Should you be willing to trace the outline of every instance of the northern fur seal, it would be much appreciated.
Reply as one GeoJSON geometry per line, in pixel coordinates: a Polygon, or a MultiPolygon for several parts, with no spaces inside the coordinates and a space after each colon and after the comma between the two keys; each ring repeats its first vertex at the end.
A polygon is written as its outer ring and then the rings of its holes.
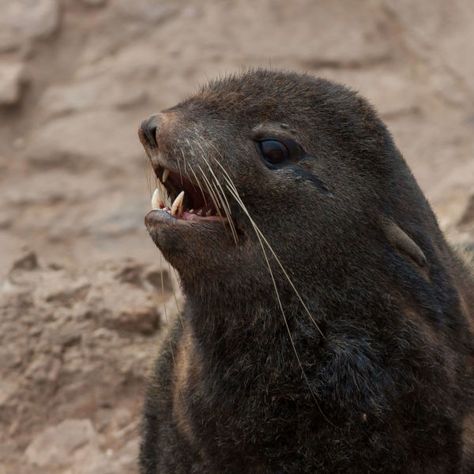
{"type": "Polygon", "coordinates": [[[473,332],[474,284],[466,269],[444,240],[432,211],[383,123],[365,100],[344,87],[306,75],[258,70],[212,82],[191,98],[143,122],[138,132],[159,181],[153,200],[153,209],[144,219],[150,235],[171,265],[178,270],[186,300],[184,311],[163,341],[145,404],[140,462],[143,473],[473,473],[474,465],[469,427],[473,417],[473,332]]]}

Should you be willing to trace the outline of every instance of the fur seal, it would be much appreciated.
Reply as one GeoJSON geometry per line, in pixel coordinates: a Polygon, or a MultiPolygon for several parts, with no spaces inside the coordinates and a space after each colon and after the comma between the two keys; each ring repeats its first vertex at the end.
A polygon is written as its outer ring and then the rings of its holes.
{"type": "Polygon", "coordinates": [[[210,82],[200,92],[170,109],[144,120],[138,133],[159,181],[145,222],[150,235],[169,263],[179,272],[186,307],[163,340],[145,402],[140,460],[141,473],[474,473],[474,346],[473,341],[474,283],[467,269],[447,244],[427,202],[388,131],[368,102],[347,88],[325,80],[289,72],[256,70],[210,82]]]}

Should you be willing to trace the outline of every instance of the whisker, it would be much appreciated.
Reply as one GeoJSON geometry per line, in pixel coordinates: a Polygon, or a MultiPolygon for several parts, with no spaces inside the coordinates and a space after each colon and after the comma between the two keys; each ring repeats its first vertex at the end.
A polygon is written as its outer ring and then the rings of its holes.
{"type": "MultiPolygon", "coordinates": [[[[205,193],[201,182],[195,172],[193,168],[193,167],[190,166],[191,172],[192,172],[194,177],[195,177],[204,201],[204,202],[207,207],[207,201],[205,193]]],[[[191,149],[191,146],[188,139],[186,139],[186,143],[187,143],[189,148],[191,149]]],[[[184,155],[183,153],[183,157],[184,159],[184,155]]]]}
{"type": "MultiPolygon", "coordinates": [[[[223,172],[225,176],[224,177],[227,182],[227,186],[232,188],[235,194],[234,198],[240,201],[239,203],[242,208],[253,225],[255,225],[262,238],[271,252],[281,269],[290,285],[297,296],[303,307],[305,311],[315,327],[323,338],[325,338],[324,334],[319,327],[304,301],[299,292],[296,288],[291,278],[281,262],[279,258],[273,248],[259,228],[253,220],[245,206],[242,201],[235,185],[232,179],[227,171],[219,161],[215,159],[216,162],[223,172]]],[[[214,145],[210,142],[211,146],[214,145]]]]}
{"type": "MultiPolygon", "coordinates": [[[[237,245],[238,241],[238,236],[232,216],[231,212],[231,208],[226,195],[219,180],[206,157],[205,152],[200,143],[198,139],[195,142],[200,149],[202,153],[201,157],[205,162],[215,182],[221,191],[215,190],[219,198],[220,203],[226,214],[233,236],[234,240],[237,245]]],[[[205,174],[204,173],[201,168],[201,173],[205,174]]],[[[196,138],[198,138],[196,132],[196,138]]]]}
{"type": "MultiPolygon", "coordinates": [[[[214,183],[210,182],[210,186],[212,186],[213,190],[219,201],[219,205],[217,208],[219,215],[222,216],[221,208],[223,209],[229,223],[234,240],[237,245],[238,241],[238,237],[233,220],[231,213],[230,207],[227,199],[224,193],[217,188],[214,183]]],[[[220,189],[222,188],[216,176],[215,176],[209,163],[204,159],[211,173],[214,177],[213,181],[216,182],[220,189]]],[[[200,166],[200,170],[203,175],[205,174],[200,166]]]]}
{"type": "MultiPolygon", "coordinates": [[[[263,240],[272,254],[290,285],[298,298],[304,309],[307,314],[315,327],[323,338],[325,339],[325,335],[321,330],[318,325],[300,294],[296,288],[291,278],[278,257],[273,248],[257,225],[256,224],[246,208],[237,192],[234,184],[230,183],[233,188],[234,192],[237,193],[234,197],[238,202],[251,222],[255,229],[263,240]]],[[[232,190],[230,187],[229,189],[231,192],[232,190]]]]}
{"type": "MultiPolygon", "coordinates": [[[[178,158],[179,155],[176,152],[175,156],[177,157],[176,161],[178,165],[178,169],[179,171],[181,184],[183,184],[183,175],[181,166],[180,161],[178,158]]],[[[181,155],[183,160],[183,164],[186,160],[184,154],[184,153],[181,146],[177,146],[177,149],[179,149],[181,155]]]]}
{"type": "Polygon", "coordinates": [[[219,208],[219,206],[217,198],[215,194],[214,193],[213,189],[211,189],[211,184],[208,179],[206,175],[202,169],[200,165],[198,165],[198,168],[201,173],[201,174],[206,185],[206,189],[208,192],[211,198],[216,209],[217,211],[219,208]]]}
{"type": "MultiPolygon", "coordinates": [[[[321,415],[325,420],[325,421],[334,426],[332,422],[327,417],[322,410],[317,397],[312,388],[308,377],[302,363],[292,336],[291,332],[278,289],[278,287],[266,252],[261,237],[260,232],[253,220],[251,220],[252,225],[256,234],[258,240],[272,281],[278,303],[279,308],[283,317],[284,324],[290,340],[291,346],[296,358],[303,377],[311,395],[321,415]]],[[[247,213],[245,209],[242,210],[247,213]]]]}
{"type": "Polygon", "coordinates": [[[204,200],[205,206],[207,206],[207,201],[205,192],[201,180],[200,180],[192,167],[190,167],[190,169],[197,182],[198,185],[201,193],[204,200]]]}
{"type": "MultiPolygon", "coordinates": [[[[238,236],[233,219],[231,215],[231,210],[226,196],[223,190],[221,192],[217,189],[215,189],[218,195],[223,209],[229,223],[235,244],[238,244],[238,236]]],[[[217,186],[222,189],[219,182],[216,177],[217,186]]]]}
{"type": "Polygon", "coordinates": [[[298,353],[296,346],[292,337],[291,332],[281,299],[276,282],[267,254],[263,245],[261,232],[249,215],[239,196],[234,194],[231,188],[228,189],[249,218],[258,240],[267,266],[270,274],[280,310],[282,314],[284,322],[290,341],[291,345],[306,384],[317,407],[322,417],[330,424],[334,426],[332,422],[327,417],[322,410],[316,395],[311,386],[309,380],[298,353]]]}

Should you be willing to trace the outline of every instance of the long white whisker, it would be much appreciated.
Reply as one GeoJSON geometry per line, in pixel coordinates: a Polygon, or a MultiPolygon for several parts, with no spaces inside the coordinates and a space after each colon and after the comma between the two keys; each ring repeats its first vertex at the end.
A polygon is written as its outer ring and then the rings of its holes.
{"type": "Polygon", "coordinates": [[[214,194],[219,201],[220,205],[216,205],[219,215],[223,216],[222,215],[220,208],[224,209],[224,212],[227,216],[228,221],[230,225],[234,240],[237,244],[237,233],[232,219],[228,213],[230,211],[227,205],[223,201],[218,189],[216,189],[208,179],[204,171],[200,165],[197,165],[202,175],[208,186],[211,196],[211,198],[215,201],[214,194]],[[211,190],[212,187],[212,192],[211,190]]]}
{"type": "MultiPolygon", "coordinates": [[[[215,189],[222,207],[223,208],[232,231],[233,237],[236,244],[238,243],[238,236],[232,216],[230,204],[219,180],[206,157],[205,152],[200,143],[198,138],[198,134],[196,132],[196,142],[197,146],[201,149],[202,154],[201,156],[208,168],[213,178],[219,189],[215,189]]],[[[201,168],[201,173],[205,174],[204,173],[201,168]]]]}
{"type": "Polygon", "coordinates": [[[227,182],[227,187],[241,207],[251,222],[254,227],[258,232],[265,243],[271,252],[293,290],[297,296],[309,318],[322,337],[325,338],[324,334],[319,327],[300,294],[296,288],[291,278],[278,257],[273,248],[254,221],[240,197],[240,196],[231,177],[221,163],[215,159],[215,161],[224,173],[224,177],[227,182]]]}
{"type": "Polygon", "coordinates": [[[210,182],[205,174],[202,169],[200,165],[198,165],[198,168],[201,173],[203,179],[206,186],[206,189],[211,198],[216,209],[219,213],[220,216],[221,214],[219,211],[219,206],[217,197],[215,194],[210,182]]]}
{"type": "Polygon", "coordinates": [[[322,410],[316,395],[312,388],[295,345],[281,299],[276,281],[262,241],[260,233],[253,220],[251,220],[252,226],[253,226],[263,254],[266,264],[268,268],[279,306],[290,341],[292,348],[306,384],[307,385],[312,397],[316,404],[320,413],[327,422],[333,425],[331,421],[326,416],[322,410]]]}
{"type": "Polygon", "coordinates": [[[205,204],[207,207],[207,201],[206,196],[204,190],[204,186],[203,186],[201,181],[198,177],[193,168],[194,167],[190,167],[190,169],[193,175],[196,180],[197,185],[198,185],[202,196],[205,204]]]}

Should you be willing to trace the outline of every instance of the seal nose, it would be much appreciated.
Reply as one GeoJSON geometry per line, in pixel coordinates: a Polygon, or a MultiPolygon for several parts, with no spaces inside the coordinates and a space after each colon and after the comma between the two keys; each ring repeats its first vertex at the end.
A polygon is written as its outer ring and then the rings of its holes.
{"type": "Polygon", "coordinates": [[[156,116],[154,115],[143,121],[140,126],[139,133],[142,143],[150,148],[157,148],[157,141],[158,121],[156,116]]]}

